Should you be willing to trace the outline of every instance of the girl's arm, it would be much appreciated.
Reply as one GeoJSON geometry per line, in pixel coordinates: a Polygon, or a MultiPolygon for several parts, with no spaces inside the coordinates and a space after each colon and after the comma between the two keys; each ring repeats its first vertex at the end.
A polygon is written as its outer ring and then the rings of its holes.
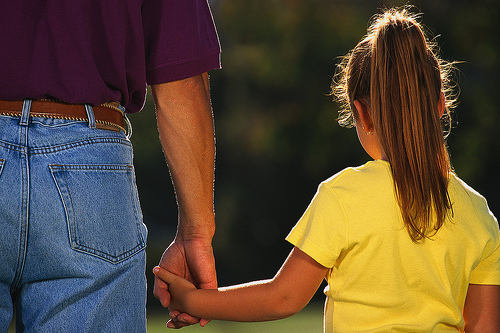
{"type": "Polygon", "coordinates": [[[171,297],[170,310],[184,312],[200,318],[236,321],[263,321],[279,319],[288,317],[298,312],[308,303],[319,287],[328,270],[295,246],[274,279],[258,281],[217,289],[196,289],[190,282],[167,271],[158,267],[154,269],[155,275],[169,284],[169,290],[171,297]]]}
{"type": "Polygon", "coordinates": [[[470,333],[475,332],[488,333],[493,332],[497,333],[500,332],[500,286],[496,285],[484,285],[470,284],[468,290],[464,308],[465,332],[470,333]]]}

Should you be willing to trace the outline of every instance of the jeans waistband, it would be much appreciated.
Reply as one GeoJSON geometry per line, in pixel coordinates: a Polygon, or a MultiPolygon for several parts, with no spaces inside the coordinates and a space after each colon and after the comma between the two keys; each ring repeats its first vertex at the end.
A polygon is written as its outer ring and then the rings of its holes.
{"type": "MultiPolygon", "coordinates": [[[[118,102],[111,102],[95,106],[91,106],[87,104],[70,104],[62,102],[49,100],[28,100],[31,104],[29,112],[29,117],[38,117],[53,118],[83,121],[95,121],[95,128],[117,131],[122,131],[126,134],[124,114],[120,108],[118,102]],[[89,113],[89,107],[93,111],[89,113]],[[92,117],[95,119],[88,119],[92,117]]],[[[0,115],[18,116],[22,118],[25,101],[8,101],[0,100],[0,115]]]]}

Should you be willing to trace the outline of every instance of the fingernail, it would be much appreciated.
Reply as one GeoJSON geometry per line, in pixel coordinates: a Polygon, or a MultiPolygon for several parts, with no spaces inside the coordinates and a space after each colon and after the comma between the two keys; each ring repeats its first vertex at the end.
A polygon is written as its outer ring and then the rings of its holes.
{"type": "Polygon", "coordinates": [[[159,268],[158,266],[157,266],[153,268],[153,272],[154,274],[158,273],[160,269],[159,268]]]}

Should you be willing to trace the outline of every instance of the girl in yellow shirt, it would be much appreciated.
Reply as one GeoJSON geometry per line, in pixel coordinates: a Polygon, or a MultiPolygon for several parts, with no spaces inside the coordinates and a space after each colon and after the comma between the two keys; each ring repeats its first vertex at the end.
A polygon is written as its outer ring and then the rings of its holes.
{"type": "Polygon", "coordinates": [[[482,196],[469,187],[452,172],[443,136],[442,120],[448,117],[454,99],[449,95],[447,76],[451,67],[439,59],[415,16],[404,8],[388,10],[374,19],[365,38],[346,56],[332,85],[332,92],[343,105],[339,121],[343,125],[355,125],[361,145],[374,160],[360,167],[345,169],[322,183],[307,210],[286,239],[295,246],[274,279],[210,290],[197,290],[191,283],[158,267],[154,269],[155,274],[169,284],[170,302],[164,300],[164,306],[170,306],[174,322],[181,311],[201,318],[240,321],[263,321],[283,318],[297,313],[310,301],[323,279],[327,280],[324,332],[457,332],[500,332],[500,235],[497,222],[482,196]]]}

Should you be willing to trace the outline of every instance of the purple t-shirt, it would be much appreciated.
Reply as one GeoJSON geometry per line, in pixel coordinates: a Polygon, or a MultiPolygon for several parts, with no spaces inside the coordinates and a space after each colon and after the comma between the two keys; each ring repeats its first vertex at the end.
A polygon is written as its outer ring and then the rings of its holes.
{"type": "Polygon", "coordinates": [[[70,103],[89,103],[95,105],[110,101],[119,101],[130,112],[137,112],[142,108],[145,99],[146,85],[162,83],[189,77],[220,67],[220,46],[207,0],[13,0],[0,2],[0,100],[11,100],[54,98],[70,103]]]}

